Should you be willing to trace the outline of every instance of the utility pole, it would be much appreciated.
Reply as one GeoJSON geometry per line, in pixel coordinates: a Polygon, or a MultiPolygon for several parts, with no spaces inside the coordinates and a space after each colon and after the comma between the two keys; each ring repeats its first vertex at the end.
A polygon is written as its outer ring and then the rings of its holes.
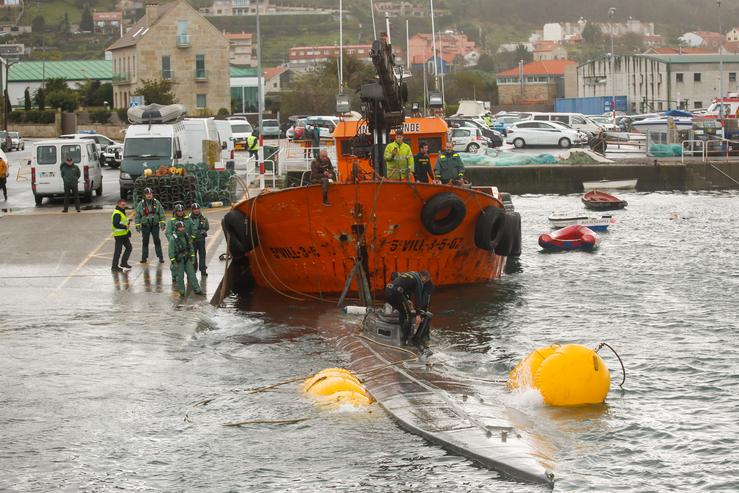
{"type": "MultiPolygon", "coordinates": [[[[259,135],[258,162],[260,174],[260,189],[265,189],[265,174],[264,151],[263,128],[263,113],[264,109],[263,92],[263,80],[261,54],[260,19],[260,1],[256,0],[256,24],[257,46],[257,65],[258,101],[258,121],[259,135]]],[[[273,173],[275,171],[273,166],[273,173]]]]}
{"type": "Polygon", "coordinates": [[[610,7],[608,13],[609,22],[610,42],[611,46],[610,59],[610,68],[611,90],[611,113],[612,119],[615,123],[616,110],[615,97],[615,83],[613,66],[614,62],[614,51],[613,28],[613,20],[615,16],[616,8],[610,7]]]}
{"type": "Polygon", "coordinates": [[[720,106],[719,104],[722,130],[722,136],[725,136],[725,119],[724,98],[724,94],[723,81],[724,77],[723,70],[723,34],[722,29],[721,6],[721,0],[717,0],[718,19],[719,27],[719,96],[720,106]]]}

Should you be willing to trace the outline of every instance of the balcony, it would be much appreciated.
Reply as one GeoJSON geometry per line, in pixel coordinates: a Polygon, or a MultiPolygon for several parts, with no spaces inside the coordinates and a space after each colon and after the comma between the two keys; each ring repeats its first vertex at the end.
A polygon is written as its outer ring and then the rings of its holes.
{"type": "Polygon", "coordinates": [[[173,80],[174,78],[174,71],[172,70],[162,70],[161,74],[161,78],[164,80],[173,80]]]}
{"type": "Polygon", "coordinates": [[[198,81],[207,81],[208,79],[208,74],[206,70],[204,69],[196,69],[195,72],[195,80],[198,81]]]}
{"type": "Polygon", "coordinates": [[[127,72],[120,72],[122,73],[117,73],[113,74],[112,79],[112,81],[113,85],[117,85],[128,84],[132,82],[131,75],[127,72]]]}
{"type": "Polygon", "coordinates": [[[176,41],[177,47],[182,48],[186,48],[191,46],[191,42],[190,35],[186,34],[181,34],[176,36],[176,41]]]}

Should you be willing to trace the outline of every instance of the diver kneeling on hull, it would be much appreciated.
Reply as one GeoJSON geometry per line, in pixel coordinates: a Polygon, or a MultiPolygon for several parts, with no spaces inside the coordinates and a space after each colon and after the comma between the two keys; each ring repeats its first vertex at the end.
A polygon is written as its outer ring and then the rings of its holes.
{"type": "Polygon", "coordinates": [[[401,328],[401,341],[403,345],[412,344],[420,347],[428,341],[430,334],[430,315],[428,311],[430,300],[434,287],[428,271],[391,273],[391,281],[386,287],[385,292],[386,302],[399,312],[399,324],[401,328]],[[411,332],[414,312],[417,329],[413,335],[411,332]],[[415,302],[416,310],[414,310],[411,296],[415,302]]]}

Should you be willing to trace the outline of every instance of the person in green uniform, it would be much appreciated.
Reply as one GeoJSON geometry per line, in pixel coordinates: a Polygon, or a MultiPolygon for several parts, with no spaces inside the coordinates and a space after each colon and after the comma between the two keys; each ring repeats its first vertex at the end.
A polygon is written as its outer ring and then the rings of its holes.
{"type": "Polygon", "coordinates": [[[385,149],[384,156],[386,163],[386,178],[394,180],[410,180],[410,176],[414,171],[414,160],[411,148],[407,143],[404,143],[404,136],[402,130],[398,129],[395,134],[395,141],[387,145],[385,149]]]}
{"type": "MultiPolygon", "coordinates": [[[[184,207],[182,204],[175,204],[173,211],[173,216],[166,221],[165,236],[170,244],[173,240],[172,239],[176,229],[175,225],[180,220],[189,231],[189,222],[186,215],[184,207]]],[[[175,273],[174,264],[170,264],[170,269],[172,276],[172,282],[175,283],[175,273]]]]}
{"type": "Polygon", "coordinates": [[[446,150],[439,154],[435,167],[435,175],[436,179],[445,184],[451,183],[457,185],[462,185],[464,182],[464,166],[458,153],[454,152],[453,148],[453,144],[450,139],[446,144],[446,150]]]}
{"type": "Polygon", "coordinates": [[[164,263],[163,253],[159,235],[159,231],[165,229],[165,213],[161,204],[154,196],[151,188],[144,189],[144,198],[135,206],[135,227],[137,232],[142,233],[142,255],[140,263],[146,263],[148,258],[149,236],[153,239],[156,254],[160,263],[164,263]]]}
{"type": "Polygon", "coordinates": [[[75,202],[76,211],[80,213],[80,201],[78,189],[78,182],[81,175],[79,167],[73,163],[72,156],[67,156],[64,163],[60,164],[60,170],[64,188],[64,208],[62,212],[67,213],[69,204],[71,198],[74,198],[75,202]]]}
{"type": "Polygon", "coordinates": [[[209,220],[201,212],[199,204],[193,203],[191,207],[191,212],[188,218],[189,226],[189,230],[196,255],[194,266],[199,268],[202,276],[207,276],[206,257],[206,239],[209,228],[209,220]]]}
{"type": "Polygon", "coordinates": [[[182,296],[186,295],[185,274],[187,275],[187,280],[195,294],[203,294],[197,279],[194,268],[195,254],[191,240],[190,235],[187,233],[185,223],[179,220],[175,222],[174,230],[171,241],[169,242],[168,249],[170,260],[173,267],[174,277],[178,292],[182,296]]]}

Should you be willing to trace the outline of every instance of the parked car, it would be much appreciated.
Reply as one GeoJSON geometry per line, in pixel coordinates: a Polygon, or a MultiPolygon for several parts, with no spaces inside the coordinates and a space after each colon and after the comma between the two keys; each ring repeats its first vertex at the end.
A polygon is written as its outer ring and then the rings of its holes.
{"type": "Polygon", "coordinates": [[[305,119],[305,124],[319,129],[321,139],[328,139],[332,138],[333,133],[340,119],[334,116],[310,116],[305,119]]]}
{"type": "Polygon", "coordinates": [[[504,136],[506,136],[507,129],[513,124],[521,120],[521,117],[518,115],[504,115],[499,117],[494,120],[492,128],[500,133],[504,136]]]}
{"type": "Polygon", "coordinates": [[[587,117],[607,131],[619,131],[620,129],[619,125],[615,123],[613,119],[609,116],[589,116],[587,117]]]}
{"type": "Polygon", "coordinates": [[[484,124],[474,119],[460,118],[451,117],[446,120],[450,127],[466,127],[477,128],[481,131],[483,136],[490,142],[490,147],[500,147],[503,143],[503,136],[498,132],[488,127],[484,124]]]}
{"type": "Polygon", "coordinates": [[[263,119],[262,123],[262,127],[260,133],[264,138],[280,138],[280,128],[279,121],[275,119],[263,119]]]}
{"type": "Polygon", "coordinates": [[[554,112],[540,113],[531,113],[531,115],[528,119],[540,121],[556,121],[564,123],[575,129],[585,132],[592,136],[598,133],[602,129],[599,125],[581,113],[558,113],[554,112]]]}
{"type": "Polygon", "coordinates": [[[19,132],[9,132],[8,134],[11,139],[11,145],[9,150],[24,150],[25,146],[23,139],[19,132]]]}
{"type": "Polygon", "coordinates": [[[102,152],[102,158],[101,164],[105,165],[106,164],[111,168],[115,169],[120,167],[122,161],[123,149],[123,144],[116,143],[106,147],[102,152]]]}
{"type": "Polygon", "coordinates": [[[568,148],[574,145],[581,145],[588,142],[588,134],[573,128],[569,128],[556,122],[529,120],[526,120],[512,124],[507,133],[506,142],[513,145],[517,148],[521,148],[532,145],[551,146],[558,146],[562,148],[568,148]]]}
{"type": "Polygon", "coordinates": [[[231,127],[232,137],[234,141],[234,146],[235,150],[246,150],[246,142],[248,137],[253,133],[253,129],[249,122],[245,119],[237,119],[232,117],[227,120],[231,127]]]}
{"type": "Polygon", "coordinates": [[[292,127],[289,128],[286,132],[286,137],[291,140],[300,140],[302,139],[305,127],[305,118],[300,118],[295,121],[292,127]]]}
{"type": "Polygon", "coordinates": [[[287,118],[287,120],[280,125],[281,133],[281,137],[287,138],[287,134],[288,130],[292,127],[298,119],[303,119],[308,115],[292,115],[287,118]]]}
{"type": "Polygon", "coordinates": [[[9,152],[12,144],[11,139],[8,132],[3,130],[0,130],[0,149],[4,152],[9,152]]]}
{"type": "Polygon", "coordinates": [[[105,164],[103,158],[106,148],[111,145],[120,144],[105,136],[92,131],[90,132],[79,132],[75,134],[66,134],[59,137],[61,139],[77,139],[92,140],[97,146],[98,153],[101,160],[101,165],[105,164]]]}
{"type": "Polygon", "coordinates": [[[488,141],[484,137],[479,129],[470,127],[458,127],[450,129],[450,133],[449,137],[453,143],[453,150],[458,151],[470,152],[472,153],[477,152],[480,148],[489,146],[488,141]]]}

